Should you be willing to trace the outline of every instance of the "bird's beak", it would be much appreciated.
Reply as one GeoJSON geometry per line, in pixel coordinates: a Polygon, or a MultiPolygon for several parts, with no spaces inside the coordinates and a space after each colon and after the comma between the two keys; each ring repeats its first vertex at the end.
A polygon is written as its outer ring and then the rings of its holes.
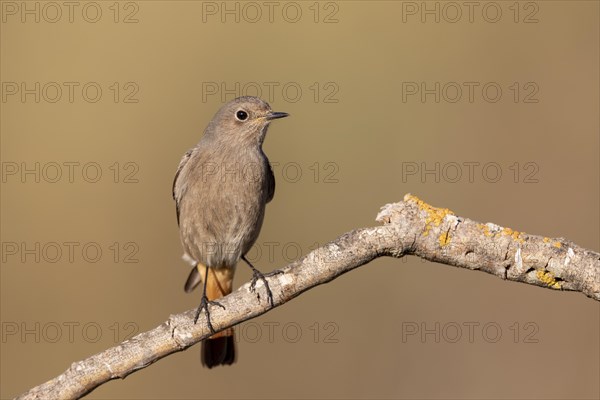
{"type": "Polygon", "coordinates": [[[274,112],[272,111],[267,114],[266,118],[268,121],[276,119],[283,118],[289,116],[289,114],[285,112],[274,112]]]}

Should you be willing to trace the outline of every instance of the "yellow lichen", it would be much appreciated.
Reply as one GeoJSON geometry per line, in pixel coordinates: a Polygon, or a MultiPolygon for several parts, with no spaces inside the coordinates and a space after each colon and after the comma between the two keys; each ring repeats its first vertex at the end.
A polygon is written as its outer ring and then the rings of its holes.
{"type": "Polygon", "coordinates": [[[540,281],[544,283],[548,286],[555,289],[561,289],[561,285],[560,284],[556,279],[554,275],[550,272],[542,270],[538,270],[536,273],[537,277],[540,281]]]}
{"type": "Polygon", "coordinates": [[[489,226],[486,224],[478,224],[478,227],[483,230],[484,236],[491,237],[495,235],[491,232],[490,231],[489,226]]]}
{"type": "Polygon", "coordinates": [[[450,236],[449,232],[444,232],[446,233],[441,234],[439,238],[439,241],[440,247],[443,247],[449,244],[450,242],[450,236]]]}
{"type": "MultiPolygon", "coordinates": [[[[551,245],[557,248],[561,248],[562,246],[562,244],[560,242],[556,241],[551,245]]],[[[551,239],[547,237],[544,237],[543,240],[544,243],[550,243],[551,241],[551,239]]]]}
{"type": "MultiPolygon", "coordinates": [[[[417,197],[408,193],[403,200],[408,201],[412,201],[416,203],[419,209],[427,213],[425,230],[422,236],[427,236],[431,229],[432,225],[439,226],[447,215],[455,215],[452,211],[446,208],[437,208],[430,205],[421,200],[417,197]]],[[[444,242],[449,243],[449,236],[446,234],[447,237],[444,240],[444,242]]],[[[440,244],[442,240],[442,237],[440,237],[440,244]]]]}
{"type": "Polygon", "coordinates": [[[525,239],[521,238],[522,232],[515,231],[510,228],[503,228],[501,234],[504,236],[509,236],[513,238],[513,239],[522,243],[525,241],[523,240],[525,239]]]}

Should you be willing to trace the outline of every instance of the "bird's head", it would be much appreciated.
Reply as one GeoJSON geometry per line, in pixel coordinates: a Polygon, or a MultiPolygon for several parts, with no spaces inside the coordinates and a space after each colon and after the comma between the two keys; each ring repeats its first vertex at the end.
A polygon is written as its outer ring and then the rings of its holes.
{"type": "Polygon", "coordinates": [[[272,120],[286,117],[290,114],[283,112],[278,112],[272,111],[270,105],[258,97],[248,96],[239,97],[227,103],[217,112],[208,126],[205,134],[213,135],[220,140],[249,143],[255,142],[262,145],[268,126],[272,120]]]}

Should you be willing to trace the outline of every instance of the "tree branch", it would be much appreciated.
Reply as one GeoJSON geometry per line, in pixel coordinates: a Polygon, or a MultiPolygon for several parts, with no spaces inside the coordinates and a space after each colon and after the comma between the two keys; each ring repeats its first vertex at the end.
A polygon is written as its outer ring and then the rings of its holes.
{"type": "MultiPolygon", "coordinates": [[[[380,256],[402,257],[406,255],[415,255],[425,259],[467,269],[484,271],[504,279],[531,284],[551,289],[578,291],[600,302],[600,254],[580,247],[562,238],[549,238],[522,233],[490,223],[484,224],[454,215],[450,210],[433,207],[409,194],[404,197],[404,201],[384,206],[376,219],[384,226],[359,229],[349,232],[282,269],[284,273],[268,278],[273,293],[275,306],[279,306],[311,288],[329,281],[380,256]]],[[[194,309],[170,316],[168,320],[153,330],[142,333],[114,347],[71,365],[69,369],[59,376],[22,394],[18,399],[79,398],[111,379],[122,378],[170,354],[186,349],[210,335],[204,319],[193,325],[194,309]]],[[[266,313],[270,309],[264,294],[264,284],[258,280],[256,293],[250,292],[248,283],[220,301],[226,309],[211,307],[212,326],[218,331],[266,313]]]]}

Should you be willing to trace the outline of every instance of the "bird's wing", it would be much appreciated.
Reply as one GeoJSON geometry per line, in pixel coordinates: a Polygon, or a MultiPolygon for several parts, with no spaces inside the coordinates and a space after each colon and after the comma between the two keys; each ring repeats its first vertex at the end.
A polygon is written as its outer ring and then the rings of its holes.
{"type": "Polygon", "coordinates": [[[190,272],[184,287],[184,292],[189,293],[197,286],[202,282],[202,279],[197,265],[195,265],[190,272]]]}
{"type": "Polygon", "coordinates": [[[267,178],[266,176],[267,184],[267,197],[266,201],[267,203],[271,201],[273,199],[275,191],[275,180],[272,168],[268,160],[267,163],[267,178]]]}
{"type": "Polygon", "coordinates": [[[172,190],[173,197],[176,203],[176,207],[177,221],[179,226],[180,202],[182,197],[185,191],[185,188],[181,181],[180,177],[182,172],[190,158],[194,149],[189,149],[183,156],[180,162],[174,178],[172,190]]]}

